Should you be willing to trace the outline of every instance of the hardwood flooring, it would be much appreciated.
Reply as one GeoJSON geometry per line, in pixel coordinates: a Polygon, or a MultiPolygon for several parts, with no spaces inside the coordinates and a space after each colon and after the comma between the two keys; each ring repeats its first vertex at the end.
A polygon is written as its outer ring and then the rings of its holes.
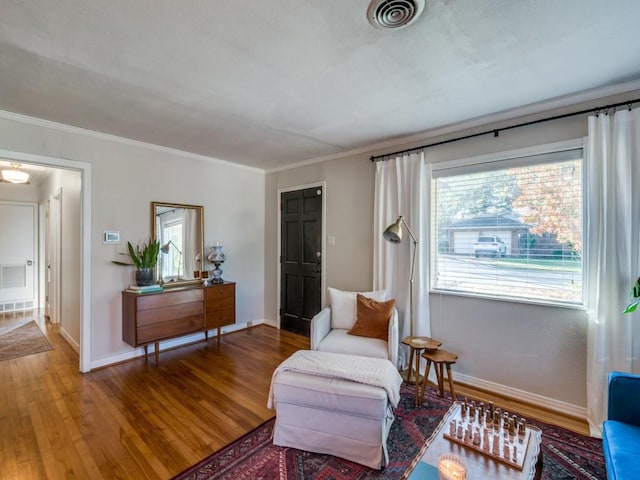
{"type": "MultiPolygon", "coordinates": [[[[0,362],[0,479],[168,479],[239,437],[275,414],[266,407],[271,374],[278,364],[297,350],[309,348],[308,338],[263,325],[224,335],[219,348],[215,339],[163,352],[160,356],[160,365],[156,367],[151,356],[148,364],[138,359],[85,374],[78,373],[78,356],[58,333],[58,327],[46,324],[40,315],[36,319],[46,333],[55,350],[0,362]]],[[[527,407],[529,411],[519,412],[567,427],[560,416],[550,421],[546,412],[527,407]]],[[[0,327],[33,314],[0,314],[0,327]]],[[[516,413],[518,405],[512,402],[509,408],[516,413]]],[[[475,392],[461,390],[470,397],[475,392]]]]}

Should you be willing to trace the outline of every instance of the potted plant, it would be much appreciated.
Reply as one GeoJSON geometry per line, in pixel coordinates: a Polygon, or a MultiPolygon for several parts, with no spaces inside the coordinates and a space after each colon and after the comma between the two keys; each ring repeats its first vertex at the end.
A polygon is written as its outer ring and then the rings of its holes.
{"type": "Polygon", "coordinates": [[[625,309],[622,313],[630,313],[635,311],[640,303],[640,278],[638,278],[634,284],[631,291],[631,299],[633,300],[625,309]]]}
{"type": "Polygon", "coordinates": [[[160,247],[159,242],[151,240],[143,245],[141,249],[139,245],[134,246],[128,241],[128,254],[132,263],[113,261],[115,264],[127,266],[136,266],[136,271],[135,276],[137,285],[140,286],[152,285],[154,279],[153,270],[156,265],[160,247]]]}

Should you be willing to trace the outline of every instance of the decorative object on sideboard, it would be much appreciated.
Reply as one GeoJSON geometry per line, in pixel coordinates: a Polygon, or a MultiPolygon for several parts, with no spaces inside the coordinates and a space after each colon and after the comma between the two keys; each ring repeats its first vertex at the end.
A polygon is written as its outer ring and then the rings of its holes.
{"type": "Polygon", "coordinates": [[[219,266],[225,261],[226,257],[222,251],[223,245],[220,244],[220,242],[216,242],[216,244],[210,248],[211,250],[207,257],[208,261],[214,265],[215,267],[212,273],[212,277],[210,281],[210,284],[223,283],[222,275],[223,271],[219,266]]]}
{"type": "Polygon", "coordinates": [[[114,264],[125,266],[135,266],[136,270],[135,274],[136,284],[139,286],[153,285],[154,281],[154,277],[153,270],[156,264],[160,247],[159,243],[151,240],[141,248],[138,244],[134,248],[131,242],[127,242],[128,246],[128,253],[120,253],[130,257],[132,263],[113,261],[114,264]]]}

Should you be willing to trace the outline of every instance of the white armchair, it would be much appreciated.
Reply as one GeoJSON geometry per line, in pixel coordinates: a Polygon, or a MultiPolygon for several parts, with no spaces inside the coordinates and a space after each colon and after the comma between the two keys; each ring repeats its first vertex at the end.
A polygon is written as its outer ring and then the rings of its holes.
{"type": "MultiPolygon", "coordinates": [[[[329,288],[331,305],[320,311],[311,321],[310,331],[311,349],[321,351],[389,359],[397,368],[399,341],[398,314],[394,307],[388,327],[388,340],[351,335],[347,333],[353,326],[356,320],[356,296],[358,292],[346,292],[329,288]]],[[[387,291],[379,291],[375,292],[361,292],[361,295],[380,301],[386,301],[387,291]]]]}

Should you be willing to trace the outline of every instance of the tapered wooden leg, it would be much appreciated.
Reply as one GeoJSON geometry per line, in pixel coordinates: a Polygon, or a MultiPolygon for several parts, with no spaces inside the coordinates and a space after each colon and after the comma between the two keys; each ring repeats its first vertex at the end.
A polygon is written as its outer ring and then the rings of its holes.
{"type": "Polygon", "coordinates": [[[144,345],[145,359],[145,363],[148,363],[148,345],[144,345]]]}
{"type": "Polygon", "coordinates": [[[426,364],[425,375],[423,380],[422,389],[420,397],[420,401],[419,405],[422,405],[424,401],[424,398],[428,380],[428,376],[430,371],[431,361],[427,359],[426,360],[426,364]]]}
{"type": "Polygon", "coordinates": [[[407,383],[411,383],[412,377],[413,360],[414,354],[414,349],[410,347],[410,356],[408,364],[407,381],[407,383]]]}
{"type": "Polygon", "coordinates": [[[420,362],[420,350],[416,350],[415,355],[415,403],[416,407],[418,405],[420,385],[420,368],[419,370],[420,362]]]}
{"type": "Polygon", "coordinates": [[[439,396],[442,397],[444,396],[444,383],[443,374],[444,376],[443,364],[441,363],[435,363],[435,367],[437,374],[438,380],[439,396]]]}
{"type": "Polygon", "coordinates": [[[159,342],[155,342],[154,347],[155,345],[155,363],[157,367],[159,363],[159,342]]]}
{"type": "Polygon", "coordinates": [[[221,331],[221,327],[218,327],[217,330],[217,344],[218,348],[220,347],[221,331]]]}
{"type": "Polygon", "coordinates": [[[445,365],[447,369],[448,381],[452,398],[452,402],[456,400],[454,386],[452,378],[451,368],[450,364],[445,365]]]}

